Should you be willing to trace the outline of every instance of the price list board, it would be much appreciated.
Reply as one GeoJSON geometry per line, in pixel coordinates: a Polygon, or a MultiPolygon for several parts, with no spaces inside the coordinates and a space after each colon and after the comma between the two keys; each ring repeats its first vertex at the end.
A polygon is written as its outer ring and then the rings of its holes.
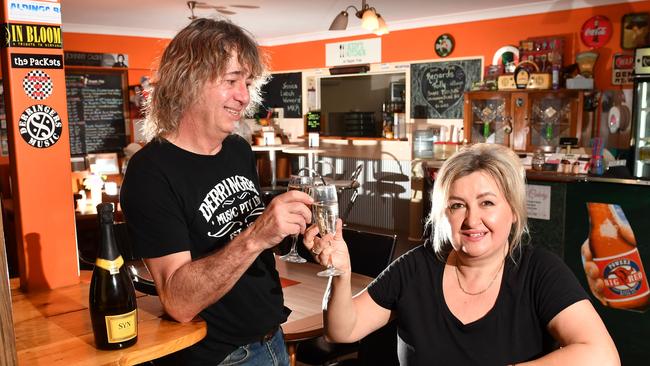
{"type": "Polygon", "coordinates": [[[126,101],[128,97],[128,90],[126,86],[126,73],[119,71],[108,71],[66,70],[66,89],[70,139],[71,155],[82,155],[90,153],[111,152],[120,152],[127,144],[126,128],[126,101]]]}
{"type": "Polygon", "coordinates": [[[299,72],[295,73],[283,73],[273,74],[269,82],[262,87],[262,92],[263,102],[260,110],[257,114],[262,117],[266,117],[266,110],[273,108],[284,108],[284,118],[302,118],[302,73],[299,72]]]}

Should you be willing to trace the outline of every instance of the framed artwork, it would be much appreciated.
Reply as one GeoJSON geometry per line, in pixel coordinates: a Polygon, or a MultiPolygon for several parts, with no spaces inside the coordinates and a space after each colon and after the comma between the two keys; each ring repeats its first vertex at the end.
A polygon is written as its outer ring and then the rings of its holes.
{"type": "Polygon", "coordinates": [[[446,33],[441,35],[436,39],[435,46],[435,53],[440,57],[446,57],[451,54],[454,48],[455,42],[453,38],[450,34],[446,33]]]}
{"type": "Polygon", "coordinates": [[[621,41],[621,48],[626,49],[632,49],[645,46],[650,45],[650,33],[649,29],[650,17],[650,13],[632,13],[630,14],[626,14],[622,17],[621,26],[622,24],[621,41]]]}
{"type": "Polygon", "coordinates": [[[390,85],[391,102],[400,102],[404,101],[405,89],[405,83],[401,82],[391,82],[390,85]]]}

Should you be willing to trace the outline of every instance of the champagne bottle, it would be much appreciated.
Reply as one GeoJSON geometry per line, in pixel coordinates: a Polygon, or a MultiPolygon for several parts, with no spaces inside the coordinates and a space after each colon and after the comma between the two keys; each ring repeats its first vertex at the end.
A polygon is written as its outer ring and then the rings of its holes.
{"type": "Polygon", "coordinates": [[[137,306],[134,287],[117,247],[113,226],[113,206],[109,203],[100,203],[97,208],[101,240],[98,255],[92,275],[89,296],[89,305],[96,347],[100,349],[117,349],[129,347],[137,342],[137,306]]]}

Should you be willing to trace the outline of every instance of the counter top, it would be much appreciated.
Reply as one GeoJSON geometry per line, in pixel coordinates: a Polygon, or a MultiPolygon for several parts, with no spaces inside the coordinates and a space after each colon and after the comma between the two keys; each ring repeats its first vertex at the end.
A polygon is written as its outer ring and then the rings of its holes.
{"type": "Polygon", "coordinates": [[[52,290],[24,292],[20,290],[17,278],[11,280],[11,294],[18,363],[22,365],[130,365],[139,364],[169,354],[197,343],[206,335],[207,329],[206,323],[198,318],[188,323],[179,323],[164,315],[162,305],[157,297],[137,293],[138,313],[138,340],[133,346],[119,350],[108,351],[95,348],[94,340],[88,307],[88,297],[91,275],[91,271],[81,271],[79,284],[52,290]]]}
{"type": "MultiPolygon", "coordinates": [[[[650,180],[631,179],[611,177],[601,176],[592,176],[584,174],[570,174],[547,171],[539,171],[528,169],[526,172],[526,177],[528,181],[537,181],[560,182],[568,183],[577,182],[594,182],[620,184],[650,186],[650,180]]],[[[429,159],[424,161],[424,169],[439,169],[445,161],[429,159]]]]}

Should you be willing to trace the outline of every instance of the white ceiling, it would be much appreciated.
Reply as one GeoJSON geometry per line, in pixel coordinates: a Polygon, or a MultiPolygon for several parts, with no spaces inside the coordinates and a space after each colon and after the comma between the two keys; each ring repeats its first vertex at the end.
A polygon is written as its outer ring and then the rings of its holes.
{"type": "MultiPolygon", "coordinates": [[[[238,13],[228,16],[233,22],[249,29],[261,45],[274,45],[368,33],[360,29],[360,20],[352,15],[351,10],[347,31],[328,31],[330,23],[339,12],[351,4],[360,9],[361,0],[202,0],[207,3],[215,5],[257,5],[259,9],[227,8],[238,13]]],[[[187,24],[190,13],[185,0],[61,0],[62,6],[63,30],[67,32],[125,35],[170,38],[181,28],[187,24]]],[[[542,1],[508,0],[369,0],[368,4],[376,9],[388,23],[389,29],[394,30],[449,24],[485,19],[505,17],[626,2],[634,2],[639,0],[550,0],[542,1]]],[[[194,9],[197,16],[210,16],[219,15],[215,10],[194,9]]]]}

